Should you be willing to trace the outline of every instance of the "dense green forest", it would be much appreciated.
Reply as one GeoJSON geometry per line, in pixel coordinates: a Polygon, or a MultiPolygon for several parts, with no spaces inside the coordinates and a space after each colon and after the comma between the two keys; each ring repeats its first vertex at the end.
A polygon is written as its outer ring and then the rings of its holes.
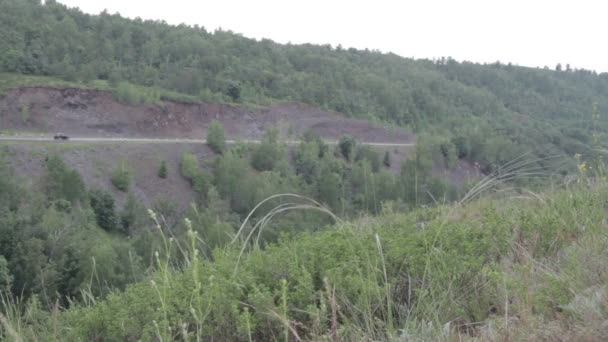
{"type": "Polygon", "coordinates": [[[146,209],[133,192],[133,167],[125,160],[104,176],[115,189],[129,195],[125,205],[119,207],[109,190],[86,187],[81,175],[56,154],[46,153],[44,176],[27,181],[11,168],[11,148],[0,148],[0,340],[216,340],[220,341],[381,340],[597,340],[606,335],[607,271],[605,144],[608,130],[608,75],[559,65],[548,68],[525,68],[507,63],[477,64],[450,59],[416,60],[379,52],[327,46],[280,44],[250,39],[232,32],[124,18],[113,14],[88,15],[50,0],[0,0],[0,93],[12,87],[36,85],[96,87],[112,91],[117,100],[133,104],[166,101],[214,102],[262,106],[281,101],[296,101],[416,132],[416,149],[395,169],[389,153],[383,154],[345,135],[332,147],[313,134],[303,134],[300,145],[290,149],[270,129],[258,145],[226,144],[222,125],[214,121],[206,138],[214,157],[202,161],[185,149],[178,166],[159,159],[157,177],[162,183],[170,173],[180,173],[196,194],[196,200],[186,211],[165,200],[146,209]],[[476,183],[457,186],[433,176],[432,169],[452,170],[459,162],[477,166],[487,176],[476,183]]]}
{"type": "Polygon", "coordinates": [[[281,45],[268,40],[256,41],[228,31],[209,32],[202,27],[172,26],[160,21],[131,20],[112,14],[88,15],[52,1],[3,0],[0,4],[0,71],[29,75],[49,75],[84,84],[99,80],[107,80],[125,100],[138,99],[129,90],[129,84],[173,91],[192,101],[216,101],[263,105],[275,101],[300,101],[354,116],[391,123],[416,131],[434,132],[445,152],[454,150],[458,157],[478,162],[488,171],[529,150],[538,158],[561,154],[571,157],[578,153],[586,157],[593,152],[590,130],[602,137],[608,128],[603,113],[608,112],[608,75],[561,65],[550,68],[527,68],[499,62],[483,65],[444,58],[437,60],[415,60],[373,51],[311,45],[281,45]],[[593,123],[593,107],[599,115],[593,123]]]}

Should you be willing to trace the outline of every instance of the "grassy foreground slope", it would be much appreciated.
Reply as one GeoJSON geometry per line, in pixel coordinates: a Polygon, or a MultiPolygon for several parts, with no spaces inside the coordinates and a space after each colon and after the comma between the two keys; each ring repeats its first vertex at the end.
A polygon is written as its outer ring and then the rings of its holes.
{"type": "Polygon", "coordinates": [[[605,216],[608,199],[607,183],[595,181],[589,186],[584,178],[563,189],[528,196],[489,198],[456,206],[417,210],[407,214],[393,213],[387,205],[382,216],[331,226],[322,231],[284,239],[263,249],[253,246],[240,256],[241,243],[215,251],[212,257],[204,258],[194,252],[197,238],[192,234],[192,246],[178,246],[167,238],[165,250],[158,255],[155,272],[147,280],[128,286],[124,292],[114,292],[102,300],[83,293],[85,300],[63,311],[59,308],[51,312],[40,310],[35,299],[22,304],[23,311],[19,314],[18,305],[10,305],[1,318],[0,335],[27,340],[213,340],[217,341],[370,340],[598,340],[607,335],[608,273],[608,238],[605,216]],[[169,265],[163,256],[168,253],[182,254],[183,261],[180,267],[169,265]]]}

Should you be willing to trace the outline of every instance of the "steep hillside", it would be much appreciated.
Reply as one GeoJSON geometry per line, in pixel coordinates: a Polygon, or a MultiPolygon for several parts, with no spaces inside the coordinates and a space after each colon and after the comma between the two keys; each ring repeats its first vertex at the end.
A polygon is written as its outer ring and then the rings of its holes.
{"type": "Polygon", "coordinates": [[[608,123],[604,115],[608,110],[608,75],[586,70],[572,70],[567,66],[543,69],[520,67],[505,62],[486,65],[455,61],[449,58],[432,61],[407,59],[391,54],[327,46],[277,44],[268,40],[256,41],[228,31],[209,32],[202,27],[172,26],[160,21],[131,20],[107,13],[89,15],[49,0],[42,5],[38,1],[5,0],[0,3],[0,70],[19,74],[56,76],[73,83],[88,84],[103,80],[123,99],[131,102],[154,101],[164,97],[167,91],[190,101],[207,103],[232,102],[254,105],[268,105],[278,102],[299,102],[357,117],[377,120],[408,127],[417,132],[431,132],[446,151],[454,150],[459,158],[479,163],[487,172],[522,154],[530,152],[538,158],[561,154],[571,157],[577,153],[590,160],[604,144],[608,123]],[[133,85],[157,89],[152,93],[138,94],[133,85]]]}
{"type": "Polygon", "coordinates": [[[572,118],[587,113],[592,102],[598,101],[602,112],[607,111],[608,74],[600,75],[584,70],[571,70],[565,66],[558,71],[519,67],[508,64],[478,65],[443,59],[435,62],[402,58],[393,54],[309,45],[280,45],[268,40],[258,41],[225,31],[209,32],[201,27],[171,26],[159,21],[130,20],[106,13],[92,16],[51,1],[42,5],[36,1],[5,0],[0,5],[3,37],[0,58],[0,66],[3,70],[27,74],[57,75],[70,80],[86,81],[99,78],[165,88],[203,98],[210,97],[257,102],[273,99],[302,101],[349,114],[380,118],[402,124],[422,124],[444,119],[448,116],[486,115],[499,116],[512,113],[548,118],[572,118]]]}
{"type": "Polygon", "coordinates": [[[90,89],[28,87],[9,90],[0,100],[0,131],[17,132],[40,132],[44,133],[63,132],[68,135],[100,137],[117,136],[121,137],[174,138],[205,139],[210,121],[217,120],[223,124],[227,138],[235,140],[260,139],[264,132],[271,128],[279,128],[283,137],[295,139],[308,131],[328,140],[336,140],[343,134],[349,134],[362,142],[414,143],[414,136],[401,129],[393,129],[371,124],[367,121],[347,118],[338,113],[322,110],[305,104],[278,104],[268,107],[250,108],[235,105],[204,103],[183,103],[171,101],[164,101],[153,104],[130,105],[117,101],[111,92],[90,89]]]}
{"type": "MultiPolygon", "coordinates": [[[[336,223],[314,233],[301,234],[261,248],[244,239],[247,229],[235,243],[218,249],[212,255],[195,253],[197,225],[188,229],[191,244],[185,243],[183,249],[172,248],[174,244],[157,245],[160,249],[154,262],[154,272],[121,291],[114,291],[102,299],[89,290],[96,285],[92,279],[85,293],[87,299],[64,310],[44,311],[36,301],[30,301],[25,315],[10,314],[0,327],[0,332],[14,339],[35,340],[130,340],[313,341],[603,341],[608,332],[607,319],[608,240],[605,217],[607,194],[606,184],[595,180],[588,184],[582,174],[580,182],[565,189],[527,196],[488,198],[461,206],[419,209],[408,214],[385,212],[381,217],[336,223]]],[[[161,222],[154,234],[168,233],[161,222]]]]}
{"type": "Polygon", "coordinates": [[[146,208],[152,208],[162,202],[171,203],[180,212],[188,208],[190,204],[195,202],[196,195],[188,181],[181,176],[180,171],[181,156],[186,150],[194,153],[198,159],[206,161],[204,167],[208,170],[215,155],[206,146],[199,144],[142,144],[134,143],[126,145],[119,143],[79,143],[64,145],[49,143],[6,143],[0,143],[0,154],[5,153],[10,166],[17,171],[17,177],[33,188],[43,192],[44,184],[43,180],[46,172],[46,160],[53,155],[60,157],[68,166],[76,170],[89,189],[102,189],[111,193],[116,201],[117,208],[123,208],[130,194],[134,195],[146,208]],[[113,186],[111,180],[112,172],[122,163],[127,163],[132,169],[132,182],[129,193],[121,192],[113,186]],[[167,162],[168,171],[166,179],[161,179],[156,175],[161,161],[167,162]]]}

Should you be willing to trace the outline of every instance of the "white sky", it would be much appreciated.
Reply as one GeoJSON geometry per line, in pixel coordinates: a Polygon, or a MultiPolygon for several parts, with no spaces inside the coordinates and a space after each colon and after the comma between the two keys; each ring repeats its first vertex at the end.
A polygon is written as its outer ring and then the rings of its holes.
{"type": "Polygon", "coordinates": [[[197,24],[211,31],[219,27],[239,33],[251,38],[268,38],[278,42],[329,44],[336,46],[376,49],[386,52],[393,52],[406,57],[427,58],[450,56],[458,60],[481,62],[493,62],[497,60],[528,66],[548,66],[552,68],[559,63],[608,73],[608,0],[578,0],[574,1],[554,0],[377,0],[298,0],[170,0],[57,0],[71,7],[78,7],[85,12],[97,14],[106,8],[111,13],[118,12],[125,17],[164,20],[171,24],[197,24]]]}

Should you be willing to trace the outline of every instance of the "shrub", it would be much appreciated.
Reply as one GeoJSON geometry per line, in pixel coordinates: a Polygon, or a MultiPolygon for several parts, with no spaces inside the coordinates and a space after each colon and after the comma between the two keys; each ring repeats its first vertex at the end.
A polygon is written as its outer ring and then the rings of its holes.
{"type": "Polygon", "coordinates": [[[388,151],[386,151],[384,156],[383,163],[385,167],[390,168],[391,166],[391,161],[390,152],[388,151]]]}
{"type": "Polygon", "coordinates": [[[12,276],[11,276],[7,261],[3,255],[0,255],[0,292],[1,292],[9,288],[12,282],[12,276]]]}
{"type": "Polygon", "coordinates": [[[303,141],[296,151],[294,161],[296,174],[300,176],[309,184],[311,184],[316,181],[319,173],[320,161],[320,149],[318,144],[314,141],[303,141]]]}
{"type": "Polygon", "coordinates": [[[46,163],[47,172],[45,182],[46,193],[50,199],[55,200],[63,199],[73,203],[83,199],[86,195],[86,191],[84,183],[79,173],[75,169],[70,169],[60,157],[56,155],[48,156],[46,163]]]}
{"type": "Polygon", "coordinates": [[[91,208],[93,209],[98,226],[107,231],[114,231],[118,228],[117,222],[118,222],[115,211],[115,204],[114,200],[111,195],[107,192],[102,190],[96,189],[97,190],[92,190],[89,194],[91,208]]]}
{"type": "Polygon", "coordinates": [[[192,182],[192,181],[200,171],[200,168],[196,156],[187,151],[182,154],[181,167],[181,173],[183,177],[192,182]]]}
{"type": "Polygon", "coordinates": [[[22,121],[25,123],[29,121],[31,115],[30,108],[30,104],[25,104],[21,106],[20,112],[22,121]]]}
{"type": "Polygon", "coordinates": [[[207,191],[208,185],[207,181],[200,167],[196,156],[191,153],[187,151],[182,154],[181,169],[181,173],[184,178],[188,180],[197,194],[203,197],[205,196],[207,191]]]}
{"type": "Polygon", "coordinates": [[[140,98],[139,94],[133,85],[126,82],[120,82],[114,90],[113,94],[117,101],[127,104],[132,105],[136,105],[140,103],[140,98]]]}
{"type": "Polygon", "coordinates": [[[121,227],[124,232],[133,232],[137,227],[139,223],[143,221],[142,217],[145,211],[143,206],[139,203],[137,199],[133,194],[129,194],[127,201],[125,205],[120,214],[120,221],[121,227]]]}
{"type": "Polygon", "coordinates": [[[279,144],[278,139],[278,130],[272,129],[265,133],[261,143],[253,153],[251,161],[252,167],[259,171],[269,171],[274,169],[274,168],[282,158],[283,150],[279,144]]]}
{"type": "Polygon", "coordinates": [[[235,102],[236,102],[240,99],[241,95],[241,91],[240,86],[237,82],[230,82],[226,90],[226,94],[235,102]]]}
{"type": "Polygon", "coordinates": [[[132,172],[128,166],[125,162],[121,162],[115,170],[113,171],[111,179],[112,184],[120,191],[127,192],[131,183],[132,172]]]}
{"type": "Polygon", "coordinates": [[[343,135],[340,139],[338,145],[340,151],[343,157],[348,160],[351,160],[352,155],[356,145],[356,141],[355,140],[352,136],[348,135],[343,135]]]}
{"type": "Polygon", "coordinates": [[[166,179],[168,175],[167,163],[164,159],[162,162],[161,160],[160,166],[158,172],[158,176],[163,179],[166,179]]]}
{"type": "Polygon", "coordinates": [[[224,128],[222,124],[217,120],[213,120],[209,126],[207,134],[207,144],[215,153],[222,154],[225,149],[226,141],[225,142],[224,128]]]}
{"type": "Polygon", "coordinates": [[[451,142],[447,142],[440,144],[439,148],[442,155],[444,159],[445,165],[448,169],[450,169],[454,167],[458,159],[458,155],[459,153],[457,147],[451,142]]]}
{"type": "Polygon", "coordinates": [[[362,146],[358,148],[357,153],[355,157],[355,161],[365,160],[369,162],[371,166],[373,172],[378,172],[380,168],[380,158],[377,152],[376,152],[367,146],[362,146]]]}
{"type": "Polygon", "coordinates": [[[121,82],[114,88],[113,92],[114,98],[118,101],[129,105],[150,104],[160,101],[160,93],[157,89],[153,88],[148,88],[148,89],[135,86],[127,82],[121,82]]]}

